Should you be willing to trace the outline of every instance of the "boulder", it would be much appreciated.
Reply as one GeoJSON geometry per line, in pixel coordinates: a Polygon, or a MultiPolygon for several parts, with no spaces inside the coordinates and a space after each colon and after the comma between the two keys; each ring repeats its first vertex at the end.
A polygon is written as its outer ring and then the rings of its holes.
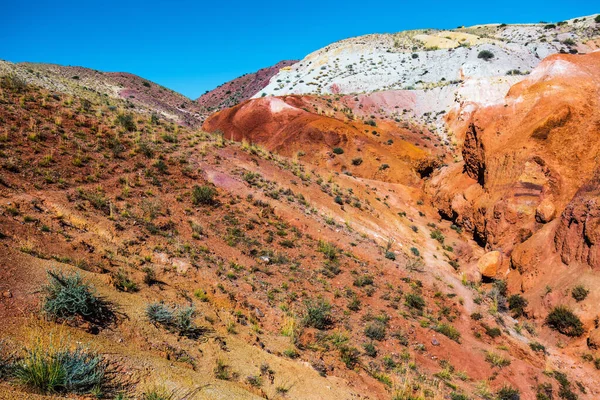
{"type": "Polygon", "coordinates": [[[555,218],[556,213],[556,209],[553,203],[550,199],[546,198],[539,204],[536,210],[536,221],[543,223],[547,223],[551,221],[555,218]]]}
{"type": "Polygon", "coordinates": [[[492,278],[496,275],[501,264],[501,253],[498,251],[492,251],[483,255],[479,260],[477,264],[480,272],[483,277],[488,278],[492,278]]]}

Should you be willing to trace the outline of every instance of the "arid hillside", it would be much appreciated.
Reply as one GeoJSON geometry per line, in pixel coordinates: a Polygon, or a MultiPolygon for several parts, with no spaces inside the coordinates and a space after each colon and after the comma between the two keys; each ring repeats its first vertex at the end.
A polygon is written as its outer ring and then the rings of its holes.
{"type": "MultiPolygon", "coordinates": [[[[292,71],[300,76],[291,86],[300,90],[304,64],[278,71],[263,94],[244,100],[265,71],[225,84],[200,104],[133,75],[51,65],[0,63],[0,399],[121,399],[166,400],[200,399],[593,400],[600,397],[599,254],[600,52],[595,50],[600,17],[587,17],[555,24],[519,26],[486,26],[349,39],[313,53],[305,61],[329,59],[324,70],[339,63],[329,55],[350,45],[359,58],[379,42],[388,58],[418,53],[412,60],[472,57],[472,74],[446,84],[399,88],[372,87],[379,63],[347,76],[349,83],[371,88],[358,94],[339,89],[272,96],[269,88],[292,71]],[[489,45],[502,66],[498,72],[476,55],[489,45]],[[527,63],[528,73],[504,73],[515,63],[527,63]],[[222,109],[209,116],[206,108],[222,109]]],[[[423,70],[407,67],[407,83],[423,70]]]]}
{"type": "MultiPolygon", "coordinates": [[[[548,345],[541,339],[556,336],[538,320],[515,319],[504,310],[505,286],[460,280],[461,262],[483,254],[457,226],[439,220],[433,208],[423,204],[418,189],[400,184],[351,176],[283,157],[256,145],[233,143],[223,138],[108,106],[24,84],[13,77],[2,79],[2,143],[1,286],[3,398],[21,398],[44,390],[23,378],[33,354],[70,349],[77,343],[100,358],[105,372],[94,387],[77,386],[77,390],[110,398],[120,394],[143,399],[160,390],[185,398],[319,398],[443,398],[448,395],[520,392],[524,398],[534,398],[537,393],[572,381],[571,390],[584,400],[598,394],[593,363],[580,364],[579,355],[548,345]],[[92,285],[100,312],[56,311],[55,295],[66,296],[74,278],[77,286],[92,285]]],[[[67,387],[54,387],[60,395],[71,396],[67,387]]]]}
{"type": "Polygon", "coordinates": [[[167,88],[133,74],[117,72],[104,72],[81,67],[75,67],[35,63],[12,63],[0,60],[0,75],[13,75],[28,83],[65,94],[95,102],[118,105],[141,114],[153,114],[185,126],[199,126],[210,113],[188,98],[167,88]]]}

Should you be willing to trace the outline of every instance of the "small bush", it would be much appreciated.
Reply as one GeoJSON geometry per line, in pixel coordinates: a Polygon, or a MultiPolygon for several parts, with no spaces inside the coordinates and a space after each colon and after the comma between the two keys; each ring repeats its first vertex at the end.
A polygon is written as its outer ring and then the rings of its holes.
{"type": "Polygon", "coordinates": [[[518,294],[513,294],[508,299],[509,310],[511,310],[515,318],[523,316],[525,312],[525,308],[527,307],[528,303],[525,298],[518,294]]]}
{"type": "Polygon", "coordinates": [[[578,302],[585,300],[589,293],[589,290],[584,287],[585,286],[579,285],[575,287],[574,287],[571,292],[572,297],[578,302]]]}
{"type": "Polygon", "coordinates": [[[95,294],[94,288],[85,283],[78,273],[66,275],[61,272],[52,271],[48,271],[50,283],[42,288],[45,295],[43,302],[43,311],[51,320],[66,321],[73,321],[79,319],[101,326],[104,326],[115,321],[116,317],[114,307],[108,302],[95,294]]]}
{"type": "Polygon", "coordinates": [[[538,342],[530,342],[529,345],[531,349],[535,352],[539,352],[544,353],[546,352],[546,350],[545,346],[538,342]]]}
{"type": "Polygon", "coordinates": [[[326,329],[333,324],[333,319],[331,313],[331,306],[328,302],[320,298],[315,300],[307,300],[305,303],[306,310],[304,320],[304,324],[307,326],[322,330],[322,329],[326,329]]]}
{"type": "Polygon", "coordinates": [[[107,363],[97,354],[79,346],[74,350],[70,350],[61,345],[57,348],[53,346],[45,346],[39,343],[27,351],[25,357],[15,365],[14,375],[20,383],[35,389],[43,393],[55,393],[59,392],[84,393],[97,392],[106,382],[107,363]]]}
{"type": "Polygon", "coordinates": [[[231,379],[231,376],[229,366],[225,364],[225,362],[221,359],[217,359],[216,362],[215,366],[213,370],[215,377],[216,378],[222,380],[227,380],[231,379]]]}
{"type": "Polygon", "coordinates": [[[564,306],[557,306],[550,312],[546,318],[546,324],[551,328],[567,336],[576,337],[583,335],[584,329],[582,322],[571,310],[564,306]]]}
{"type": "Polygon", "coordinates": [[[372,285],[374,281],[373,282],[373,277],[370,275],[360,275],[362,276],[357,276],[354,280],[353,285],[357,287],[363,287],[368,285],[372,285]]]}
{"type": "Polygon", "coordinates": [[[350,369],[354,367],[359,361],[359,357],[360,353],[355,347],[342,346],[340,349],[340,357],[342,361],[346,366],[346,367],[350,369]]]}
{"type": "Polygon", "coordinates": [[[129,278],[128,274],[124,270],[120,269],[113,277],[114,285],[117,290],[125,292],[136,292],[138,289],[137,284],[129,278]]]}
{"type": "Polygon", "coordinates": [[[336,246],[328,242],[322,241],[320,240],[318,243],[318,247],[317,251],[318,251],[324,254],[325,258],[331,261],[335,261],[337,258],[338,250],[336,246]]]}
{"type": "Polygon", "coordinates": [[[198,205],[210,205],[214,204],[217,193],[216,189],[210,186],[197,186],[197,185],[193,187],[192,194],[192,200],[193,204],[198,205]]]}
{"type": "Polygon", "coordinates": [[[377,356],[377,351],[376,347],[373,342],[363,343],[363,347],[367,356],[374,358],[377,356]]]}
{"type": "Polygon", "coordinates": [[[567,375],[561,372],[557,371],[553,371],[553,375],[559,384],[560,388],[559,389],[558,395],[561,399],[568,400],[577,400],[578,396],[571,389],[571,384],[568,379],[567,375]]]}
{"type": "Polygon", "coordinates": [[[195,312],[194,307],[171,307],[161,303],[150,303],[146,309],[146,315],[149,320],[156,325],[161,325],[170,331],[189,338],[194,339],[198,338],[206,332],[206,328],[199,327],[194,324],[193,319],[195,312]]]}
{"type": "Polygon", "coordinates": [[[483,61],[488,61],[494,58],[494,54],[491,51],[487,50],[483,50],[479,52],[478,57],[479,58],[485,60],[483,61]]]}
{"type": "Polygon", "coordinates": [[[519,400],[520,398],[520,394],[519,390],[514,388],[510,386],[503,386],[496,394],[498,400],[519,400]]]}
{"type": "Polygon", "coordinates": [[[596,16],[594,20],[596,23],[600,23],[600,14],[596,16]]]}
{"type": "Polygon", "coordinates": [[[409,293],[405,295],[405,303],[408,307],[421,311],[423,310],[426,304],[424,299],[420,296],[417,294],[411,293],[409,293]]]}
{"type": "Polygon", "coordinates": [[[385,258],[393,261],[397,258],[396,257],[395,253],[391,251],[387,251],[385,254],[385,258]]]}
{"type": "Polygon", "coordinates": [[[362,158],[358,157],[357,158],[353,158],[351,162],[352,162],[352,165],[357,166],[361,165],[363,161],[362,158]]]}
{"type": "Polygon", "coordinates": [[[495,367],[502,368],[507,366],[511,364],[510,360],[509,360],[498,354],[490,351],[489,350],[486,354],[485,360],[495,367]]]}
{"type": "Polygon", "coordinates": [[[338,155],[340,155],[344,153],[344,150],[343,149],[339,147],[337,147],[333,148],[332,152],[338,155]]]}
{"type": "Polygon", "coordinates": [[[369,324],[365,327],[364,334],[369,338],[374,340],[381,341],[385,339],[386,333],[386,329],[385,325],[379,322],[376,322],[369,324]]]}
{"type": "Polygon", "coordinates": [[[501,336],[501,331],[499,328],[495,327],[489,327],[488,325],[484,324],[483,325],[483,326],[486,332],[486,334],[492,338],[496,338],[500,336],[501,336]]]}
{"type": "Polygon", "coordinates": [[[442,233],[439,229],[435,229],[430,233],[430,237],[433,239],[437,240],[439,243],[443,244],[445,239],[444,235],[442,233]]]}
{"type": "Polygon", "coordinates": [[[136,130],[136,125],[134,121],[134,118],[132,114],[119,114],[116,118],[115,123],[121,126],[126,130],[130,132],[132,132],[136,130]]]}
{"type": "Polygon", "coordinates": [[[444,323],[437,325],[434,329],[435,331],[440,333],[457,342],[458,343],[460,343],[460,339],[461,335],[459,331],[453,326],[449,324],[442,324],[444,323]]]}

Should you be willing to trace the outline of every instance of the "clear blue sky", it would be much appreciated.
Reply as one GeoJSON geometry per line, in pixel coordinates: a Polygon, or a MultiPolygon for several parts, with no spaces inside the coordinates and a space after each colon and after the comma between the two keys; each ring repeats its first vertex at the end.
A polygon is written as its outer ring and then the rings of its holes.
{"type": "Polygon", "coordinates": [[[7,0],[2,7],[0,35],[0,59],[16,62],[27,61],[83,66],[104,71],[124,71],[136,74],[194,98],[226,81],[285,59],[299,59],[311,52],[337,40],[369,33],[381,33],[420,28],[446,28],[483,23],[503,23],[557,21],[600,12],[598,0],[566,1],[547,0],[509,1],[416,1],[382,0],[378,1],[290,0],[227,1],[223,0],[199,1],[43,1],[7,0]]]}

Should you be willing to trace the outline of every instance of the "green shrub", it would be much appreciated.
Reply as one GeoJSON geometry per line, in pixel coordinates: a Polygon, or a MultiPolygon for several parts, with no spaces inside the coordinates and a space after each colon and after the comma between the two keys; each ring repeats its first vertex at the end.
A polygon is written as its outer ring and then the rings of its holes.
{"type": "Polygon", "coordinates": [[[193,307],[171,307],[162,303],[152,303],[147,305],[146,310],[146,315],[149,320],[156,325],[160,325],[166,328],[167,330],[192,339],[200,338],[207,330],[207,329],[195,325],[193,321],[195,311],[193,307]]]}
{"type": "Polygon", "coordinates": [[[357,158],[353,158],[351,162],[352,162],[352,165],[357,166],[361,165],[363,161],[362,158],[358,157],[357,158]]]}
{"type": "Polygon", "coordinates": [[[84,393],[97,392],[106,382],[106,376],[107,364],[101,356],[82,347],[78,347],[74,350],[70,350],[60,344],[58,348],[51,346],[44,346],[40,342],[32,348],[27,350],[25,357],[14,366],[14,375],[20,383],[44,393],[70,392],[75,393],[84,393]]]}
{"type": "Polygon", "coordinates": [[[340,155],[344,153],[344,150],[343,149],[339,147],[336,147],[332,149],[333,153],[340,155]]]}
{"type": "Polygon", "coordinates": [[[390,251],[387,251],[385,254],[385,258],[393,261],[396,260],[396,256],[394,252],[390,251]]]}
{"type": "Polygon", "coordinates": [[[384,324],[380,322],[369,323],[365,328],[364,333],[366,337],[374,340],[381,341],[385,339],[386,333],[386,328],[384,324]]]}
{"type": "Polygon", "coordinates": [[[42,288],[45,295],[43,302],[43,311],[50,319],[58,321],[73,321],[80,319],[100,326],[104,326],[115,321],[116,317],[114,307],[104,299],[96,295],[94,288],[85,283],[78,273],[68,274],[64,274],[59,271],[48,271],[50,283],[42,288]]]}
{"type": "Polygon", "coordinates": [[[343,200],[341,196],[337,196],[334,198],[334,202],[339,205],[343,205],[344,204],[343,200]]]}
{"type": "Polygon", "coordinates": [[[546,318],[546,324],[551,328],[567,336],[576,337],[583,335],[584,329],[582,322],[571,310],[564,306],[557,306],[550,312],[546,318]]]}
{"type": "Polygon", "coordinates": [[[471,319],[478,321],[482,319],[483,318],[482,314],[478,312],[475,312],[471,314],[471,319]]]}
{"type": "Polygon", "coordinates": [[[430,233],[430,237],[433,239],[437,240],[439,243],[443,244],[445,239],[444,235],[442,233],[439,229],[435,229],[430,233]]]}
{"type": "Polygon", "coordinates": [[[114,285],[117,290],[125,292],[135,292],[139,290],[136,283],[130,279],[128,275],[124,270],[120,269],[115,275],[114,273],[113,279],[114,285]]]}
{"type": "Polygon", "coordinates": [[[545,353],[546,351],[546,350],[545,346],[538,342],[530,342],[529,345],[531,349],[535,352],[540,352],[545,353]]]}
{"type": "Polygon", "coordinates": [[[445,324],[444,323],[437,325],[434,329],[435,331],[440,333],[457,342],[458,343],[460,343],[460,339],[461,335],[459,331],[453,326],[450,324],[445,324]]]}
{"type": "Polygon", "coordinates": [[[217,193],[216,189],[210,186],[197,186],[197,185],[193,187],[192,194],[192,200],[193,204],[198,205],[210,205],[214,204],[217,193]]]}
{"type": "Polygon", "coordinates": [[[596,23],[600,23],[600,14],[598,15],[596,15],[596,18],[595,16],[594,20],[596,23]]]}
{"type": "Polygon", "coordinates": [[[318,243],[318,247],[317,251],[318,251],[324,254],[324,255],[328,260],[333,261],[337,259],[338,250],[336,246],[330,243],[320,240],[318,243]]]}
{"type": "Polygon", "coordinates": [[[515,294],[508,297],[509,310],[511,310],[515,318],[521,317],[526,312],[524,311],[528,304],[527,300],[519,294],[515,294]]]}
{"type": "Polygon", "coordinates": [[[355,347],[343,346],[340,349],[340,357],[342,361],[346,366],[346,367],[350,369],[354,367],[359,361],[359,357],[360,353],[355,347]]]}
{"type": "Polygon", "coordinates": [[[228,365],[226,365],[224,361],[220,358],[216,360],[215,366],[213,370],[215,377],[216,378],[222,380],[227,380],[231,379],[230,369],[228,365]]]}
{"type": "Polygon", "coordinates": [[[367,356],[374,358],[377,356],[377,351],[376,347],[373,342],[368,342],[363,344],[363,347],[367,356]]]}
{"type": "Polygon", "coordinates": [[[486,332],[486,334],[492,338],[495,338],[501,336],[501,331],[499,328],[495,327],[489,327],[488,325],[484,324],[482,324],[486,332]]]}
{"type": "Polygon", "coordinates": [[[494,54],[491,51],[487,50],[483,50],[479,52],[478,57],[478,58],[488,61],[494,58],[494,54]]]}
{"type": "Polygon", "coordinates": [[[489,351],[486,354],[485,360],[495,367],[502,368],[507,366],[511,364],[510,360],[504,358],[502,355],[489,351]]]}
{"type": "Polygon", "coordinates": [[[119,114],[116,118],[115,123],[121,126],[126,130],[132,132],[136,130],[136,125],[134,121],[134,118],[132,114],[119,114]]]}
{"type": "Polygon", "coordinates": [[[571,292],[572,297],[578,302],[585,300],[585,299],[589,293],[589,290],[584,287],[585,286],[579,285],[575,287],[574,287],[571,292]]]}
{"type": "Polygon", "coordinates": [[[314,300],[306,300],[305,303],[306,310],[305,311],[304,323],[306,326],[313,327],[320,330],[325,329],[329,327],[333,324],[333,319],[331,313],[331,306],[328,302],[321,298],[314,300]]]}
{"type": "Polygon", "coordinates": [[[496,394],[498,400],[519,400],[520,398],[520,394],[519,390],[514,388],[510,386],[503,386],[496,394]]]}
{"type": "Polygon", "coordinates": [[[568,379],[566,374],[558,371],[553,371],[553,375],[559,384],[560,388],[559,389],[558,395],[561,399],[568,400],[577,400],[578,396],[571,390],[571,384],[568,379]]]}
{"type": "Polygon", "coordinates": [[[370,275],[360,275],[362,276],[357,276],[354,280],[353,285],[357,287],[363,287],[368,285],[372,285],[374,281],[373,282],[373,277],[370,275]]]}
{"type": "Polygon", "coordinates": [[[420,295],[412,293],[409,293],[405,295],[405,304],[409,307],[417,310],[422,311],[426,305],[425,301],[420,295]]]}

